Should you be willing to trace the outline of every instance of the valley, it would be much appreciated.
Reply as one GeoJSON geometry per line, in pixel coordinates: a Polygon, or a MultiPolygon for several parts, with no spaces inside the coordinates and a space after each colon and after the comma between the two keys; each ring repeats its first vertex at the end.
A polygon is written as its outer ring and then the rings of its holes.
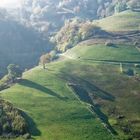
{"type": "MultiPolygon", "coordinates": [[[[0,23],[0,76],[2,77],[0,80],[0,113],[3,112],[0,116],[0,139],[21,140],[29,139],[38,140],[127,140],[139,140],[140,136],[140,110],[139,106],[140,102],[140,12],[136,10],[137,6],[132,9],[128,7],[131,3],[131,0],[126,2],[127,6],[122,2],[108,1],[104,1],[97,2],[98,7],[90,7],[91,1],[82,1],[81,3],[77,1],[67,1],[60,2],[59,0],[54,2],[56,5],[52,6],[51,0],[47,3],[44,1],[29,2],[25,3],[23,9],[25,15],[19,23],[14,20],[9,20],[1,18],[0,23]],[[71,11],[72,7],[77,8],[74,4],[82,5],[86,5],[83,10],[77,13],[71,11]],[[47,26],[46,21],[51,23],[47,31],[41,26],[47,26]],[[46,11],[42,5],[47,4],[46,11]],[[60,21],[56,24],[56,20],[61,17],[60,21]],[[65,16],[60,15],[56,16],[59,12],[65,16]],[[109,8],[112,12],[107,12],[109,8]],[[32,7],[32,13],[29,7],[32,7]],[[122,10],[116,13],[116,10],[122,10]],[[53,12],[50,14],[45,14],[49,12],[53,12]],[[51,6],[54,11],[50,10],[51,6]],[[37,7],[39,3],[40,7],[37,7]],[[110,3],[112,6],[108,6],[110,3]],[[119,7],[121,9],[115,9],[119,7]],[[42,24],[39,22],[45,22],[42,24]],[[113,11],[111,8],[113,6],[113,11]],[[27,20],[29,20],[27,25],[27,20]]],[[[132,3],[138,5],[139,3],[132,3]]]]}
{"type": "MultiPolygon", "coordinates": [[[[2,91],[1,95],[4,99],[8,100],[28,114],[35,121],[37,128],[42,131],[39,133],[38,131],[32,135],[38,139],[47,139],[45,138],[54,139],[71,139],[79,140],[83,138],[86,139],[92,139],[93,137],[98,140],[102,138],[103,135],[106,135],[105,140],[112,139],[114,138],[110,135],[110,131],[114,131],[111,133],[119,133],[119,137],[131,137],[131,133],[126,134],[118,124],[122,121],[124,124],[123,128],[130,121],[132,131],[138,138],[139,125],[134,121],[139,121],[139,108],[135,107],[139,105],[139,81],[136,80],[134,76],[129,76],[120,72],[120,62],[116,63],[92,62],[92,59],[99,59],[99,57],[105,60],[113,60],[118,61],[122,60],[126,61],[130,59],[135,62],[128,64],[123,64],[123,69],[124,71],[130,68],[134,69],[136,73],[140,73],[140,68],[135,68],[134,63],[138,62],[139,64],[139,57],[133,56],[132,50],[136,53],[140,54],[135,48],[134,51],[132,46],[126,48],[126,50],[124,46],[118,46],[123,48],[117,51],[121,51],[110,57],[110,56],[116,48],[108,48],[105,46],[94,45],[96,46],[77,46],[83,49],[78,49],[76,47],[66,53],[72,57],[73,54],[79,56],[75,59],[63,58],[63,60],[55,62],[48,64],[46,70],[39,66],[24,73],[23,80],[14,86],[9,89],[2,91]],[[121,56],[123,49],[124,49],[124,51],[128,50],[127,56],[121,56]],[[124,119],[116,119],[120,116],[124,116],[124,119]],[[95,131],[98,126],[97,133],[91,133],[95,131]],[[110,50],[107,56],[105,51],[110,50]],[[103,50],[103,48],[105,49],[103,52],[98,50],[99,49],[103,50]],[[96,57],[96,50],[97,49],[98,54],[96,57]],[[82,51],[85,52],[86,55],[82,54],[82,51]],[[83,133],[82,137],[80,137],[80,133],[83,133]],[[116,113],[111,114],[114,110],[116,113]],[[114,130],[110,130],[109,126],[114,130]],[[75,134],[75,130],[79,135],[75,134]],[[86,61],[86,58],[91,59],[86,61]],[[51,125],[55,122],[55,125],[51,125]],[[128,49],[128,48],[130,49],[130,53],[128,49]]],[[[30,132],[34,131],[31,125],[30,132]]]]}

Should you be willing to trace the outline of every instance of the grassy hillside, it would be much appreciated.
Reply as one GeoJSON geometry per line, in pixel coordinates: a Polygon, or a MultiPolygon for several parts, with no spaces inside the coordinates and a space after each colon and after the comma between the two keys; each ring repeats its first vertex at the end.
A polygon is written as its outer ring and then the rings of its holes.
{"type": "Polygon", "coordinates": [[[75,59],[77,58],[81,59],[102,60],[119,61],[139,61],[140,63],[140,54],[137,48],[135,48],[135,46],[118,45],[115,45],[111,47],[104,45],[100,45],[101,44],[97,45],[92,45],[88,46],[84,45],[85,46],[79,45],[67,51],[64,55],[71,58],[75,59]]]}
{"type": "Polygon", "coordinates": [[[125,11],[103,19],[99,20],[91,21],[87,21],[73,20],[66,22],[64,26],[58,31],[56,35],[51,39],[55,41],[55,42],[59,51],[64,52],[69,49],[73,47],[78,44],[78,43],[83,41],[95,39],[96,40],[96,44],[100,42],[99,39],[106,40],[112,40],[113,42],[117,42],[117,44],[134,44],[134,42],[139,42],[139,38],[140,22],[140,13],[138,12],[129,11],[125,11]]]}
{"type": "MultiPolygon", "coordinates": [[[[138,51],[130,45],[128,48],[125,46],[118,46],[118,48],[109,48],[99,45],[97,46],[83,46],[78,48],[74,48],[63,55],[64,58],[59,61],[48,64],[46,70],[44,70],[39,66],[25,73],[21,82],[10,88],[1,92],[2,97],[10,101],[29,115],[30,119],[30,131],[34,138],[38,140],[46,139],[51,140],[94,140],[113,140],[112,135],[107,130],[107,129],[114,134],[118,133],[117,139],[128,139],[133,137],[138,140],[139,136],[140,120],[140,111],[138,107],[140,102],[139,90],[140,90],[139,82],[135,76],[129,76],[126,74],[120,72],[120,62],[114,63],[107,62],[105,63],[94,62],[100,58],[104,60],[114,60],[118,61],[122,60],[129,61],[139,61],[138,51]],[[86,59],[96,59],[91,61],[86,59]],[[120,120],[120,116],[124,116],[120,120]],[[114,57],[109,55],[114,54],[114,57]]],[[[125,71],[130,68],[134,70],[135,72],[140,73],[140,69],[133,66],[136,63],[128,64],[123,63],[123,70],[125,71]]]]}
{"type": "Polygon", "coordinates": [[[61,69],[66,63],[57,62],[49,65],[48,70],[44,70],[40,67],[38,67],[29,71],[24,74],[24,80],[18,84],[9,89],[4,91],[1,93],[2,97],[10,101],[18,107],[23,110],[33,119],[30,123],[30,130],[32,135],[39,140],[45,139],[52,140],[78,140],[85,139],[92,140],[94,136],[96,140],[102,139],[104,135],[107,137],[103,138],[105,140],[111,139],[111,136],[103,126],[94,113],[90,113],[86,106],[79,101],[75,96],[71,89],[67,86],[67,82],[61,77],[61,69]]]}
{"type": "Polygon", "coordinates": [[[103,30],[112,31],[129,31],[140,30],[140,14],[139,12],[125,11],[126,12],[122,12],[118,14],[116,14],[113,16],[108,17],[100,20],[98,22],[97,20],[97,25],[101,27],[103,30]]]}

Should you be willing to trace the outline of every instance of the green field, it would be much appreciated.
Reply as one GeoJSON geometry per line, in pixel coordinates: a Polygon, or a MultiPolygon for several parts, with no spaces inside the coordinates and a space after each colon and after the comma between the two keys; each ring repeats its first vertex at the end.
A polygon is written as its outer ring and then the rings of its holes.
{"type": "Polygon", "coordinates": [[[101,139],[106,140],[111,139],[111,136],[103,126],[94,114],[90,113],[86,106],[79,101],[72,92],[70,88],[66,86],[66,81],[59,77],[62,68],[66,64],[58,62],[59,63],[54,63],[48,66],[49,70],[44,70],[40,67],[37,67],[25,73],[23,77],[24,80],[21,83],[17,84],[9,89],[1,92],[1,96],[7,100],[11,102],[17,107],[26,112],[28,116],[32,118],[32,122],[30,119],[30,130],[33,136],[38,140],[78,140],[85,139],[92,140],[94,136],[94,138],[98,140],[101,139]],[[104,138],[104,134],[106,137],[104,138]]]}
{"type": "Polygon", "coordinates": [[[97,20],[97,25],[101,27],[103,30],[112,31],[131,31],[140,30],[140,14],[139,12],[125,11],[124,12],[117,14],[116,15],[105,18],[98,21],[97,20]]]}
{"type": "Polygon", "coordinates": [[[81,59],[102,60],[119,61],[140,61],[140,54],[138,50],[133,46],[119,45],[114,45],[113,47],[109,47],[104,45],[92,45],[88,46],[77,46],[73,48],[72,49],[67,51],[65,54],[65,56],[70,57],[74,59],[78,58],[81,59]]]}
{"type": "MultiPolygon", "coordinates": [[[[124,133],[118,124],[116,117],[108,114],[110,109],[115,108],[119,114],[126,116],[121,122],[126,125],[129,122],[131,122],[131,128],[136,136],[136,140],[139,133],[140,123],[140,110],[138,107],[140,103],[140,95],[139,93],[140,89],[139,82],[133,77],[129,77],[128,75],[120,73],[120,68],[119,64],[112,64],[108,63],[104,64],[87,60],[85,59],[107,60],[139,61],[140,59],[139,52],[132,46],[119,46],[115,48],[110,48],[100,45],[95,46],[78,46],[64,53],[66,57],[59,61],[48,64],[46,71],[39,66],[24,73],[23,80],[19,83],[8,89],[1,92],[1,96],[5,99],[10,101],[17,107],[24,111],[29,122],[30,132],[36,140],[94,140],[113,140],[112,136],[103,125],[104,124],[111,126],[113,130],[117,132],[119,137],[127,139],[131,135],[124,133]]],[[[134,64],[123,65],[124,71],[130,67],[138,73],[140,73],[140,69],[134,67],[134,64]]]]}

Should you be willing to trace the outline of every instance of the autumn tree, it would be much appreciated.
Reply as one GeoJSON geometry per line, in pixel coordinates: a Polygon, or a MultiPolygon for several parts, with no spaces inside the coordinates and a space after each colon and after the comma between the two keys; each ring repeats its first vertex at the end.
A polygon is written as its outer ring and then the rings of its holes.
{"type": "Polygon", "coordinates": [[[51,60],[51,56],[48,52],[47,54],[43,54],[40,58],[40,63],[43,67],[43,69],[47,68],[45,66],[47,62],[48,64],[51,60]]]}

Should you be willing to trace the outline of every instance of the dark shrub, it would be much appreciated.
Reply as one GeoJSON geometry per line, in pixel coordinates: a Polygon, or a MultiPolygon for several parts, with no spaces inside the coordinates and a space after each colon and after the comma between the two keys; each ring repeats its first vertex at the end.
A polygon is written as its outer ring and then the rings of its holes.
{"type": "Polygon", "coordinates": [[[9,122],[5,122],[7,123],[3,124],[3,132],[8,133],[12,131],[10,130],[12,130],[9,122]]]}
{"type": "Polygon", "coordinates": [[[0,107],[2,112],[0,118],[0,134],[2,137],[6,137],[17,136],[23,135],[28,133],[27,124],[24,118],[19,110],[13,107],[14,106],[10,103],[1,99],[0,100],[0,107]]]}
{"type": "Polygon", "coordinates": [[[105,44],[107,46],[112,47],[114,44],[110,41],[106,41],[105,44]]]}
{"type": "Polygon", "coordinates": [[[136,64],[134,65],[136,68],[140,68],[140,64],[136,64]]]}
{"type": "Polygon", "coordinates": [[[134,76],[134,70],[129,68],[126,72],[126,74],[130,76],[134,76]]]}

